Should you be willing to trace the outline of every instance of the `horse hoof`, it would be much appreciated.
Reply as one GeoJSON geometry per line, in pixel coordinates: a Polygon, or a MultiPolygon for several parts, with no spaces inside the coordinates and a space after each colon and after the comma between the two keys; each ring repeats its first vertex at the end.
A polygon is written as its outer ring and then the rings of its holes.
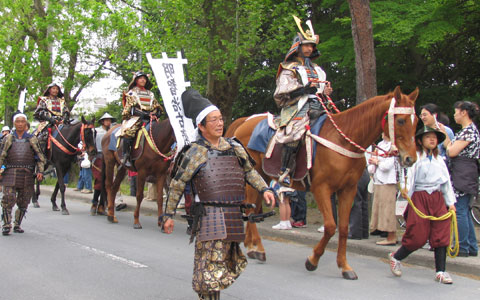
{"type": "Polygon", "coordinates": [[[66,209],[62,209],[62,215],[69,215],[69,211],[66,209]]]}
{"type": "Polygon", "coordinates": [[[247,252],[247,257],[252,259],[256,259],[255,251],[251,251],[247,252]]]}
{"type": "Polygon", "coordinates": [[[343,278],[349,280],[357,280],[358,278],[358,277],[355,272],[351,270],[352,271],[343,271],[342,274],[343,278]]]}
{"type": "Polygon", "coordinates": [[[255,258],[260,262],[266,262],[266,254],[263,252],[257,252],[257,251],[253,254],[255,254],[255,258]]]}
{"type": "Polygon", "coordinates": [[[54,205],[56,206],[52,206],[52,210],[55,211],[59,211],[61,210],[57,207],[59,206],[54,205]]]}
{"type": "Polygon", "coordinates": [[[308,271],[315,271],[317,268],[317,266],[313,265],[307,257],[306,263],[305,261],[305,266],[308,271]]]}
{"type": "Polygon", "coordinates": [[[134,224],[133,227],[135,229],[142,229],[142,228],[141,224],[134,224]]]}
{"type": "Polygon", "coordinates": [[[40,206],[38,202],[33,202],[33,207],[36,208],[40,208],[40,206]]]}
{"type": "Polygon", "coordinates": [[[108,216],[107,218],[109,222],[114,223],[118,223],[118,221],[116,217],[114,216],[108,216]]]}

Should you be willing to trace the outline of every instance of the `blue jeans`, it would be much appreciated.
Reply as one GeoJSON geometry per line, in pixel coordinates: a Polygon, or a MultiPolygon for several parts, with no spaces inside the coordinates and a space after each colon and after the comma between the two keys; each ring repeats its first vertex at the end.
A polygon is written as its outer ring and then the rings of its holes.
{"type": "Polygon", "coordinates": [[[456,209],[458,228],[459,237],[460,251],[466,253],[478,253],[478,248],[474,225],[470,212],[471,209],[469,205],[470,200],[470,196],[468,194],[457,198],[457,201],[455,205],[456,209]]]}
{"type": "Polygon", "coordinates": [[[77,188],[80,189],[80,190],[84,188],[88,190],[92,190],[92,172],[91,168],[80,168],[79,181],[78,179],[77,188]]]}

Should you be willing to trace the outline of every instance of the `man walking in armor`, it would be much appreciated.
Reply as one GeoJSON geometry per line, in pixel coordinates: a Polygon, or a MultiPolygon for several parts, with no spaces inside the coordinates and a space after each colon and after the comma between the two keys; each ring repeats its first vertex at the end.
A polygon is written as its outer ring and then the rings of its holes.
{"type": "Polygon", "coordinates": [[[150,120],[150,114],[161,115],[162,109],[151,90],[152,86],[153,86],[145,72],[136,72],[131,83],[128,85],[128,92],[124,93],[123,98],[123,104],[124,108],[122,114],[123,121],[122,124],[121,135],[123,139],[123,154],[122,163],[127,167],[131,167],[130,156],[131,148],[133,144],[134,138],[137,132],[141,127],[143,122],[150,120]]]}
{"type": "Polygon", "coordinates": [[[69,122],[70,112],[67,105],[62,91],[60,85],[52,83],[48,85],[46,90],[43,95],[38,98],[37,107],[34,113],[34,118],[40,122],[35,133],[35,134],[43,144],[47,140],[48,136],[46,129],[56,124],[69,122]]]}
{"type": "Polygon", "coordinates": [[[172,175],[165,212],[162,218],[165,233],[172,233],[174,226],[173,215],[180,199],[188,184],[191,188],[195,201],[191,209],[194,220],[192,228],[192,239],[196,237],[192,286],[200,299],[220,299],[220,291],[230,286],[246,267],[247,261],[240,248],[239,243],[243,241],[245,237],[241,206],[244,199],[246,181],[262,194],[267,204],[275,205],[275,198],[273,193],[253,167],[252,162],[246,151],[240,143],[233,139],[223,138],[223,118],[218,108],[210,103],[208,99],[202,97],[197,91],[191,89],[182,93],[182,101],[186,116],[192,119],[199,131],[197,140],[182,150],[177,159],[176,170],[172,175]]]}
{"type": "Polygon", "coordinates": [[[34,192],[35,165],[38,172],[35,177],[40,181],[43,180],[43,174],[45,162],[45,158],[40,148],[37,138],[26,131],[27,127],[27,117],[22,113],[18,113],[13,118],[13,122],[16,130],[2,141],[2,150],[0,154],[0,165],[5,165],[5,169],[0,169],[0,177],[3,179],[2,184],[4,188],[2,203],[2,218],[3,222],[2,235],[9,235],[11,230],[12,209],[16,202],[18,208],[15,213],[15,218],[13,231],[17,233],[23,233],[24,231],[20,226],[34,192]]]}
{"type": "Polygon", "coordinates": [[[281,174],[279,181],[281,184],[289,186],[291,183],[290,176],[295,169],[295,157],[300,138],[304,135],[296,133],[296,128],[303,130],[304,126],[311,119],[316,119],[321,114],[322,108],[317,98],[317,94],[331,95],[332,90],[330,86],[326,81],[326,74],[317,64],[313,63],[314,59],[321,55],[316,46],[319,41],[319,36],[314,34],[310,21],[306,21],[310,29],[303,32],[300,19],[294,17],[298,27],[300,30],[294,38],[293,43],[284,60],[280,65],[277,74],[276,84],[277,86],[274,95],[274,99],[277,105],[281,110],[280,118],[276,120],[277,127],[282,131],[283,139],[279,140],[283,145],[281,174]]]}

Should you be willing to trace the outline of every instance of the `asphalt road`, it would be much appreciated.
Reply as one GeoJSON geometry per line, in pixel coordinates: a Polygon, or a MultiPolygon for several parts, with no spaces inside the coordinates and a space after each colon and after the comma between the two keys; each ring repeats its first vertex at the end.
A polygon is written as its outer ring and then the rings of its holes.
{"type": "MultiPolygon", "coordinates": [[[[67,201],[71,216],[65,216],[51,210],[47,198],[41,198],[42,208],[30,208],[23,226],[25,233],[0,238],[0,299],[197,299],[191,287],[191,276],[193,264],[193,245],[188,245],[188,238],[185,234],[186,225],[178,221],[173,235],[162,234],[156,224],[156,217],[143,215],[141,219],[144,230],[132,229],[133,218],[131,212],[117,212],[119,224],[111,224],[102,216],[90,216],[88,204],[77,201],[67,201]]],[[[252,261],[234,285],[222,292],[222,299],[420,299],[478,299],[480,295],[480,281],[452,273],[454,284],[449,286],[436,283],[433,279],[434,271],[428,268],[404,265],[404,274],[400,279],[393,276],[385,259],[349,254],[349,262],[355,269],[360,279],[356,281],[348,281],[341,278],[341,273],[336,266],[335,253],[328,250],[321,260],[317,271],[309,272],[304,269],[305,258],[312,252],[309,247],[293,243],[285,243],[266,240],[265,245],[268,252],[268,264],[262,264],[252,261]]]]}

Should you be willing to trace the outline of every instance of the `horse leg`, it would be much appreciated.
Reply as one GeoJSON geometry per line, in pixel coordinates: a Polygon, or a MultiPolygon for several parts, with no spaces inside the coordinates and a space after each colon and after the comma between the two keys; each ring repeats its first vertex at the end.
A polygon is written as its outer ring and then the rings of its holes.
{"type": "Polygon", "coordinates": [[[58,193],[59,187],[59,185],[58,180],[55,186],[54,190],[51,196],[52,208],[53,211],[58,211],[60,210],[57,205],[56,202],[56,197],[58,193]]]}
{"type": "Polygon", "coordinates": [[[117,168],[117,173],[114,180],[110,190],[110,194],[108,196],[108,213],[107,218],[109,222],[114,223],[118,223],[118,221],[114,214],[115,202],[115,198],[118,191],[120,187],[120,185],[125,176],[127,172],[126,168],[122,167],[118,169],[117,168]]]}
{"type": "Polygon", "coordinates": [[[38,179],[35,179],[35,192],[33,194],[32,199],[33,207],[36,208],[40,208],[40,206],[38,202],[39,197],[40,193],[40,185],[38,179]]]}
{"type": "Polygon", "coordinates": [[[348,232],[349,222],[350,213],[353,202],[354,197],[357,191],[356,185],[346,187],[337,193],[338,197],[339,214],[338,218],[339,228],[339,237],[337,253],[337,264],[340,269],[341,267],[343,278],[347,279],[352,280],[358,279],[359,278],[347,262],[346,253],[348,232]]]}
{"type": "MultiPolygon", "coordinates": [[[[61,203],[62,215],[69,215],[69,212],[67,208],[66,209],[65,196],[65,191],[66,189],[65,184],[63,178],[64,175],[62,173],[62,176],[58,178],[57,182],[57,186],[58,184],[61,195],[61,203]]],[[[64,174],[65,174],[69,171],[67,170],[64,174]]]]}
{"type": "Polygon", "coordinates": [[[114,220],[115,196],[116,195],[112,192],[112,188],[114,175],[115,159],[111,152],[109,152],[104,155],[105,163],[105,179],[103,185],[107,193],[107,216],[109,220],[114,220]]]}
{"type": "MultiPolygon", "coordinates": [[[[254,223],[247,222],[246,229],[246,234],[244,244],[247,249],[247,255],[249,258],[256,259],[257,257],[257,247],[255,242],[254,244],[255,237],[258,236],[257,225],[254,223]]],[[[251,187],[252,186],[246,185],[246,198],[245,203],[256,203],[258,192],[251,187]]],[[[258,210],[254,209],[248,209],[246,212],[247,214],[254,213],[258,210]]]]}
{"type": "Polygon", "coordinates": [[[159,227],[162,227],[161,217],[163,213],[163,198],[164,194],[163,192],[166,179],[166,176],[164,175],[160,176],[159,175],[157,182],[156,187],[157,185],[157,203],[158,217],[158,221],[157,223],[159,227]]]}
{"type": "Polygon", "coordinates": [[[323,184],[321,185],[313,185],[311,189],[316,201],[317,205],[321,212],[323,216],[324,220],[324,226],[325,230],[322,238],[318,244],[314,247],[312,255],[307,258],[305,265],[307,270],[312,271],[316,270],[320,258],[324,253],[326,247],[331,237],[335,234],[336,226],[333,216],[330,197],[332,192],[327,184],[323,184]]]}
{"type": "MultiPolygon", "coordinates": [[[[252,238],[252,242],[255,249],[255,255],[257,260],[261,262],[265,262],[266,260],[266,252],[263,245],[261,237],[258,231],[258,229],[255,223],[251,224],[253,225],[251,229],[252,238]]],[[[263,196],[257,192],[258,191],[252,189],[255,193],[256,200],[256,204],[255,213],[259,214],[263,213],[262,204],[263,200],[263,196]]]]}
{"type": "Polygon", "coordinates": [[[137,200],[136,207],[134,213],[134,223],[133,228],[136,229],[142,229],[142,227],[139,221],[139,215],[141,203],[143,199],[144,193],[144,188],[146,176],[145,172],[139,172],[137,176],[136,185],[136,202],[137,200]]]}

